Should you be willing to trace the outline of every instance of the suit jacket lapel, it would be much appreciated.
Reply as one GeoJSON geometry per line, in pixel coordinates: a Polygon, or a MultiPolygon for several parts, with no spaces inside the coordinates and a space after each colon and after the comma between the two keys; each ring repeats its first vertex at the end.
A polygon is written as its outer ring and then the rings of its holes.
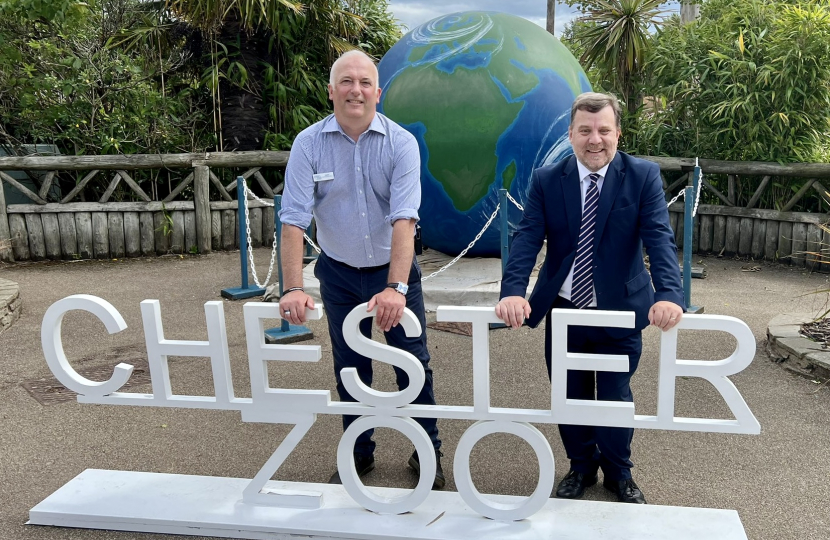
{"type": "Polygon", "coordinates": [[[581,225],[582,214],[581,189],[578,169],[576,163],[576,157],[572,156],[569,162],[564,168],[562,173],[561,184],[570,234],[575,247],[578,238],[581,225]]]}
{"type": "MultiPolygon", "coordinates": [[[[597,241],[601,238],[608,219],[609,214],[625,176],[625,172],[619,152],[618,151],[607,171],[600,194],[595,235],[597,241]]],[[[595,242],[595,250],[599,243],[595,242]]]]}

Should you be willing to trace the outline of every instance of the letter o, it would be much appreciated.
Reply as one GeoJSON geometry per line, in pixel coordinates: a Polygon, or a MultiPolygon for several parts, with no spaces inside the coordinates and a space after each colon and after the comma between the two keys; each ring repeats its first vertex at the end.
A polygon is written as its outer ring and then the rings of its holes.
{"type": "Polygon", "coordinates": [[[342,483],[346,491],[358,504],[371,511],[381,514],[400,514],[411,511],[423,503],[430,493],[436,472],[436,462],[433,444],[423,428],[411,418],[397,417],[363,416],[353,422],[345,431],[338,446],[337,455],[338,469],[342,483]],[[416,488],[407,495],[393,498],[380,496],[373,493],[362,483],[357,474],[353,459],[353,450],[357,437],[365,431],[376,427],[384,427],[396,430],[404,434],[414,445],[418,454],[421,467],[421,474],[416,488]]]}
{"type": "Polygon", "coordinates": [[[553,484],[555,467],[553,453],[547,440],[540,431],[528,423],[505,421],[479,421],[474,424],[462,435],[456,450],[453,464],[456,487],[462,499],[471,509],[486,517],[496,520],[515,521],[529,517],[540,510],[549,499],[553,484]],[[476,443],[484,437],[496,433],[508,433],[518,436],[530,444],[536,454],[539,466],[539,480],[536,488],[531,496],[516,504],[501,503],[486,499],[474,486],[470,472],[470,454],[476,443]]]}

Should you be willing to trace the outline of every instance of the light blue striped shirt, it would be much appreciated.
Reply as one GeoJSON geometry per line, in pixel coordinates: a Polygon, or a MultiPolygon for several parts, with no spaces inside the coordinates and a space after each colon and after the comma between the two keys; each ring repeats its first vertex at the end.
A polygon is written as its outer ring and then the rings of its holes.
{"type": "Polygon", "coordinates": [[[380,113],[376,113],[368,129],[355,141],[345,134],[333,114],[302,131],[295,139],[287,165],[280,217],[281,222],[305,229],[315,219],[319,246],[330,257],[354,267],[372,267],[389,263],[391,256],[392,224],[399,219],[417,219],[421,199],[419,147],[414,136],[380,113]]]}

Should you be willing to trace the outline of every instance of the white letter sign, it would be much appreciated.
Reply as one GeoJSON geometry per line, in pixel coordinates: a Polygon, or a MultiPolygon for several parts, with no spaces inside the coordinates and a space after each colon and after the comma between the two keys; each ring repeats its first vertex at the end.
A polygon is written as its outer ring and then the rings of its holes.
{"type": "MultiPolygon", "coordinates": [[[[45,314],[42,327],[42,343],[47,364],[60,382],[78,394],[79,403],[197,408],[241,411],[243,421],[288,424],[295,426],[240,496],[244,504],[313,509],[322,506],[322,494],[314,491],[282,491],[266,488],[267,482],[313,425],[317,414],[361,415],[344,433],[337,450],[338,469],[346,492],[360,505],[379,514],[396,514],[414,511],[428,498],[437,463],[429,436],[412,418],[443,418],[469,420],[476,422],[461,436],[454,458],[455,482],[462,500],[476,512],[496,520],[518,520],[530,517],[546,504],[553,484],[554,460],[549,443],[533,424],[565,423],[585,425],[752,434],[760,433],[760,426],[729,377],[747,367],[754,356],[755,340],[747,325],[735,318],[712,315],[684,315],[679,326],[661,335],[658,416],[636,415],[634,403],[566,399],[567,370],[629,371],[627,356],[575,354],[567,352],[567,326],[588,326],[634,328],[634,313],[554,309],[550,316],[552,379],[549,409],[539,410],[490,407],[490,381],[489,324],[499,322],[492,307],[440,307],[437,312],[438,321],[472,322],[473,406],[412,405],[423,386],[426,374],[420,361],[407,352],[368,339],[359,332],[360,321],[375,314],[366,312],[366,304],[356,307],[343,323],[345,341],[354,351],[402,369],[409,377],[409,386],[397,392],[377,392],[361,381],[353,368],[341,371],[343,383],[357,402],[333,402],[328,390],[270,388],[267,366],[275,362],[318,362],[322,356],[319,345],[275,345],[265,343],[264,326],[266,319],[280,319],[281,312],[277,303],[249,302],[243,307],[252,398],[234,397],[224,315],[221,302],[205,303],[208,341],[166,340],[162,327],[160,303],[150,299],[141,303],[153,394],[118,393],[132,372],[132,366],[119,363],[109,381],[99,383],[83,379],[70,365],[61,346],[61,322],[66,311],[86,310],[100,319],[111,334],[127,328],[117,309],[102,299],[86,295],[74,295],[54,303],[45,314]],[[510,504],[489,500],[475,489],[470,473],[469,454],[480,439],[492,433],[510,433],[531,444],[539,464],[539,481],[531,496],[510,504]],[[358,434],[375,426],[398,430],[413,442],[421,465],[421,476],[417,488],[400,497],[379,496],[360,482],[351,455],[358,434]],[[676,377],[700,377],[714,384],[734,415],[734,419],[675,418],[674,413],[676,377]],[[167,360],[170,356],[209,357],[215,386],[215,397],[176,395],[172,394],[167,360]],[[723,331],[735,336],[738,346],[728,358],[717,361],[677,360],[677,330],[723,331]]],[[[401,324],[409,337],[424,331],[413,313],[406,308],[401,324]]],[[[322,305],[305,313],[308,319],[321,319],[322,305]]]]}

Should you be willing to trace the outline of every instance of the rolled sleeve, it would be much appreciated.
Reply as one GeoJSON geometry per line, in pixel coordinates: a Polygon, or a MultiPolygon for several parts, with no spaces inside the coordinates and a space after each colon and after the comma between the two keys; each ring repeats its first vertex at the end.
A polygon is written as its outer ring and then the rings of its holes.
{"type": "Polygon", "coordinates": [[[296,226],[305,229],[309,226],[313,217],[312,209],[314,204],[314,192],[313,169],[311,155],[311,141],[301,133],[292,146],[285,174],[285,184],[283,192],[281,209],[279,213],[279,218],[282,223],[296,226]]]}
{"type": "Polygon", "coordinates": [[[410,133],[402,131],[394,142],[393,168],[390,189],[390,212],[385,221],[390,224],[400,219],[419,219],[418,210],[420,206],[421,198],[420,169],[420,156],[417,141],[410,133]]]}

